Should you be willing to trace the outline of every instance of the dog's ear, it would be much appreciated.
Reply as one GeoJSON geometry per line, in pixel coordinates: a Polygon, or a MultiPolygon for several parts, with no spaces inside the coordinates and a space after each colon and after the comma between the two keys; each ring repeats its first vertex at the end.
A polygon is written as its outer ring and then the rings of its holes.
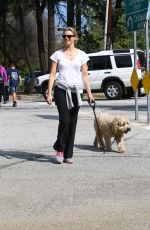
{"type": "Polygon", "coordinates": [[[120,118],[122,117],[116,116],[114,120],[115,120],[116,127],[117,126],[123,126],[124,125],[124,121],[120,118]]]}
{"type": "Polygon", "coordinates": [[[116,116],[115,118],[115,122],[117,126],[121,127],[127,125],[129,125],[130,122],[129,122],[128,118],[119,116],[116,116]]]}
{"type": "Polygon", "coordinates": [[[130,125],[130,123],[129,119],[125,117],[124,120],[125,124],[130,125]]]}

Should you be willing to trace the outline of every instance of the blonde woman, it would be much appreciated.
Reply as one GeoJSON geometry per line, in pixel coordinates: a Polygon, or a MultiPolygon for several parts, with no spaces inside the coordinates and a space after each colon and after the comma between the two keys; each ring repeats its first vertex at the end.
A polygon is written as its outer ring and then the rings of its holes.
{"type": "Polygon", "coordinates": [[[92,102],[94,99],[91,93],[89,78],[87,70],[87,62],[89,59],[86,53],[75,47],[75,42],[77,41],[78,37],[76,30],[71,27],[67,27],[64,31],[62,36],[64,44],[64,48],[54,52],[50,58],[52,62],[51,65],[50,76],[48,86],[48,92],[47,103],[50,104],[52,103],[52,90],[54,86],[54,97],[56,105],[58,110],[59,116],[59,123],[58,130],[57,139],[53,147],[57,151],[56,160],[58,164],[63,162],[68,163],[73,163],[73,150],[76,128],[79,109],[82,102],[81,99],[81,95],[83,91],[83,83],[84,83],[87,93],[89,100],[92,102]],[[59,74],[55,80],[57,66],[59,74]]]}

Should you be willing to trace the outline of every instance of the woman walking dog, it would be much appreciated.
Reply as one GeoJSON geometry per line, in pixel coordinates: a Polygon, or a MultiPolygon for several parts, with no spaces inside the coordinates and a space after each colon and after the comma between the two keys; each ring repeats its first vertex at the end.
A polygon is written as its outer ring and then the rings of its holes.
{"type": "Polygon", "coordinates": [[[59,123],[58,130],[57,139],[53,147],[57,151],[56,160],[58,164],[63,162],[68,163],[73,163],[73,149],[77,122],[78,114],[81,103],[81,94],[83,91],[83,81],[85,86],[89,100],[91,103],[94,99],[91,93],[89,78],[87,69],[87,62],[89,59],[86,53],[75,47],[75,42],[77,41],[78,37],[76,30],[71,27],[69,27],[64,30],[62,37],[64,42],[64,48],[54,52],[50,58],[52,62],[51,65],[50,76],[48,86],[48,92],[47,103],[50,104],[52,103],[52,90],[54,85],[54,97],[56,105],[58,110],[59,116],[59,123]],[[57,66],[59,72],[58,76],[55,81],[56,72],[57,66]]]}

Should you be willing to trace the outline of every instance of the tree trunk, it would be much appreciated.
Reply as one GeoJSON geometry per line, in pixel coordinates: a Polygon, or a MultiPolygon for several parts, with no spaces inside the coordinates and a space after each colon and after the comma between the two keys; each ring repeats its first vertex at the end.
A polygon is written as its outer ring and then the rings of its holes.
{"type": "Polygon", "coordinates": [[[55,3],[54,5],[54,0],[48,0],[48,68],[50,71],[50,58],[51,54],[55,51],[55,18],[54,20],[55,16],[55,12],[54,9],[55,3]]]}
{"type": "Polygon", "coordinates": [[[25,25],[23,11],[21,5],[19,7],[18,14],[17,14],[19,18],[20,27],[20,31],[22,36],[22,45],[24,49],[25,58],[31,75],[31,80],[29,86],[29,93],[33,93],[34,85],[34,71],[31,60],[30,61],[30,57],[29,55],[27,42],[26,35],[25,25]]]}
{"type": "Polygon", "coordinates": [[[45,53],[44,43],[43,30],[43,22],[42,18],[44,7],[40,5],[40,1],[39,0],[35,0],[36,8],[36,14],[37,28],[37,32],[38,44],[39,58],[41,73],[44,74],[47,72],[46,64],[45,53]]]}
{"type": "Polygon", "coordinates": [[[3,56],[2,54],[1,59],[0,61],[2,61],[2,55],[3,57],[3,64],[6,65],[7,56],[7,52],[6,39],[7,38],[6,35],[6,2],[3,0],[2,0],[0,4],[0,48],[2,51],[3,56]]]}
{"type": "Polygon", "coordinates": [[[2,35],[1,33],[2,37],[2,47],[4,59],[4,63],[2,64],[6,65],[6,14],[7,13],[3,12],[2,17],[2,35]]]}
{"type": "Polygon", "coordinates": [[[74,5],[74,0],[67,0],[67,26],[70,27],[74,27],[74,7],[75,3],[74,5]]]}
{"type": "Polygon", "coordinates": [[[81,0],[76,0],[76,29],[78,33],[78,34],[80,38],[81,32],[81,0]]]}

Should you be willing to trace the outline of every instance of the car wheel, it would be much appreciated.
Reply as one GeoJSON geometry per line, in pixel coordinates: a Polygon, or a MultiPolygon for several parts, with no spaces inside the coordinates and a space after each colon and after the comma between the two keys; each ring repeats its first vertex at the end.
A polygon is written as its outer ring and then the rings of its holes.
{"type": "Polygon", "coordinates": [[[112,81],[110,82],[108,82],[105,87],[104,89],[104,93],[107,99],[112,99],[114,100],[121,99],[123,95],[123,89],[121,85],[122,84],[117,83],[119,82],[112,81]]]}
{"type": "Polygon", "coordinates": [[[48,91],[48,86],[49,85],[45,84],[42,89],[43,96],[45,99],[46,100],[47,99],[48,91]]]}

